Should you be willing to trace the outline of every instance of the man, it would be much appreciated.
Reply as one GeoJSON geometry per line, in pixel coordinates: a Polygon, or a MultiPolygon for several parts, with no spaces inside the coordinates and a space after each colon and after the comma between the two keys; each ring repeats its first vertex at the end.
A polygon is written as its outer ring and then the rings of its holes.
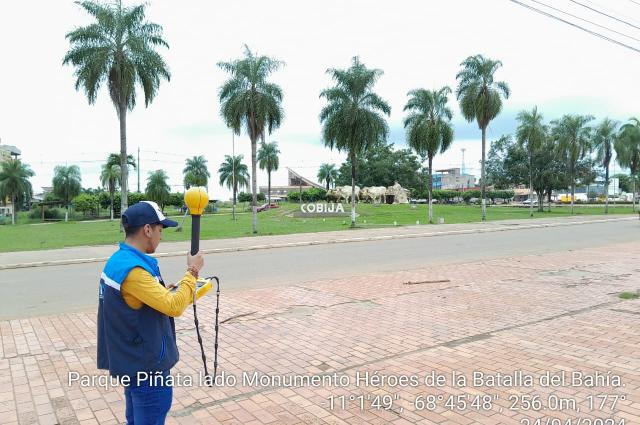
{"type": "Polygon", "coordinates": [[[165,380],[170,370],[179,360],[175,331],[174,317],[180,316],[193,299],[198,274],[204,263],[202,254],[187,255],[187,269],[174,292],[167,288],[162,279],[157,260],[149,255],[155,252],[162,237],[163,228],[177,226],[177,222],[166,219],[156,203],[146,201],[130,206],[122,216],[122,223],[126,236],[125,240],[107,262],[101,275],[99,292],[97,362],[98,368],[108,370],[111,375],[119,378],[125,387],[127,424],[150,425],[163,424],[172,402],[172,388],[165,380]]]}

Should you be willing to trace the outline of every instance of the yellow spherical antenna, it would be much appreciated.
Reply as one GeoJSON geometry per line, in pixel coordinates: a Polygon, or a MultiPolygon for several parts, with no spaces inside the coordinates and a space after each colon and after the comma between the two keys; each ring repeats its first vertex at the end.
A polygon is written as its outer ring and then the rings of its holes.
{"type": "Polygon", "coordinates": [[[187,190],[184,197],[185,203],[189,209],[191,215],[195,215],[199,216],[203,213],[205,208],[208,204],[209,199],[206,191],[204,187],[200,187],[194,186],[187,190]]]}

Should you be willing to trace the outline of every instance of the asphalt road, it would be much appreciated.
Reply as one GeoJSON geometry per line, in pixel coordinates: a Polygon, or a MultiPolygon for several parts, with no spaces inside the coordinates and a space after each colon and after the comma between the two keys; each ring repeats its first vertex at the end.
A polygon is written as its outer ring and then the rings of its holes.
{"type": "MultiPolygon", "coordinates": [[[[348,243],[211,254],[206,256],[204,275],[216,274],[221,278],[222,292],[242,289],[283,285],[368,273],[423,268],[431,264],[456,263],[518,255],[558,252],[581,248],[634,241],[640,234],[640,223],[636,221],[623,221],[573,226],[516,230],[501,232],[348,243]]],[[[0,271],[0,320],[81,310],[97,306],[98,282],[103,263],[82,264],[7,270],[0,271]]],[[[186,266],[186,258],[173,257],[159,259],[165,282],[175,281],[180,278],[186,266]]]]}

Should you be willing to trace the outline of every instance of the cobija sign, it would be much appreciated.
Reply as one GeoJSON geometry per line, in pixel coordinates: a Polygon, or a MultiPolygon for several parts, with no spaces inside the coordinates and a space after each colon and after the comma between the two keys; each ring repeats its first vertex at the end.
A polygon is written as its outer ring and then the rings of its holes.
{"type": "Polygon", "coordinates": [[[345,214],[345,211],[343,205],[339,203],[308,203],[300,205],[300,214],[310,216],[308,215],[319,216],[341,216],[345,214]]]}

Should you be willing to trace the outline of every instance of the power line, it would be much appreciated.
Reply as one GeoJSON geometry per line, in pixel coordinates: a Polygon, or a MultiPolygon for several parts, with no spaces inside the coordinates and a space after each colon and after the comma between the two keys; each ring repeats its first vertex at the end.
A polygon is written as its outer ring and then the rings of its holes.
{"type": "Polygon", "coordinates": [[[640,29],[640,27],[626,21],[613,16],[599,10],[584,4],[576,0],[569,0],[572,2],[597,13],[615,20],[619,22],[627,25],[637,29],[640,29]]]}
{"type": "Polygon", "coordinates": [[[605,40],[634,51],[640,53],[640,49],[634,47],[591,30],[561,18],[557,16],[536,8],[532,6],[528,5],[517,0],[508,0],[521,6],[551,18],[562,22],[586,32],[593,35],[605,40]]]}
{"type": "Polygon", "coordinates": [[[602,28],[606,30],[620,35],[631,39],[636,41],[640,41],[640,39],[634,37],[615,30],[586,19],[580,17],[546,4],[537,0],[529,0],[531,1],[553,10],[557,11],[564,14],[588,23],[595,26],[602,28]]]}
{"type": "Polygon", "coordinates": [[[640,3],[634,0],[628,0],[631,2],[637,5],[640,5],[640,3]]]}

